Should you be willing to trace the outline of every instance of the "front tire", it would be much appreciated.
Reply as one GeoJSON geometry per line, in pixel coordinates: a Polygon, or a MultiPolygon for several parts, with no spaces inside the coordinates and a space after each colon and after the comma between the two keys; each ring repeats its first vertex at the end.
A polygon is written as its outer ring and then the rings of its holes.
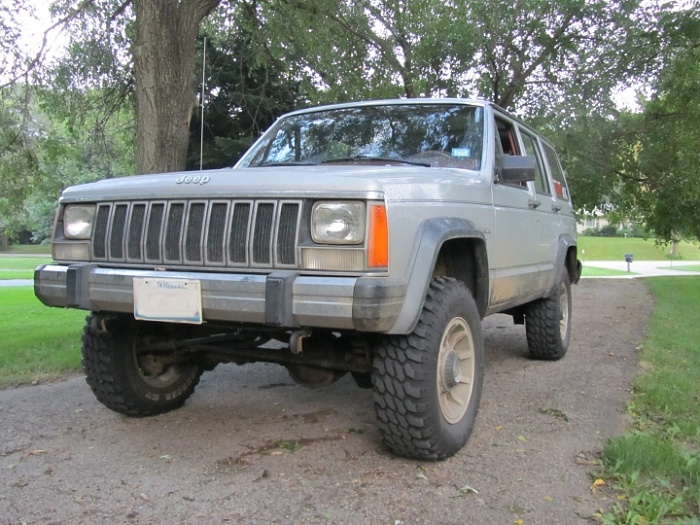
{"type": "Polygon", "coordinates": [[[98,401],[115,412],[134,417],[151,416],[167,412],[180,407],[193,392],[203,372],[199,363],[177,359],[170,355],[143,352],[146,343],[158,337],[159,325],[141,323],[124,316],[111,317],[94,314],[87,318],[82,341],[83,366],[87,381],[98,401]]]}
{"type": "Polygon", "coordinates": [[[571,329],[571,315],[572,303],[570,278],[568,272],[564,270],[556,293],[550,297],[539,299],[528,306],[526,313],[526,334],[529,352],[532,358],[543,360],[559,360],[566,354],[569,345],[571,329]]]}
{"type": "Polygon", "coordinates": [[[385,336],[376,347],[373,372],[374,400],[379,426],[386,446],[398,455],[421,460],[438,460],[452,456],[462,448],[472,431],[478,410],[482,390],[484,353],[480,316],[471,293],[463,283],[450,278],[439,277],[432,281],[417,325],[411,334],[403,336],[385,336]]]}

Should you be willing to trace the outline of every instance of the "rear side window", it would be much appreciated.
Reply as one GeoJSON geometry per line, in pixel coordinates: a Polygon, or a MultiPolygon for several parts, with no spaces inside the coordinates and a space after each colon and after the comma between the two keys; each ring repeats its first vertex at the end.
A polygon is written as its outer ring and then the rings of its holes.
{"type": "Polygon", "coordinates": [[[554,180],[554,192],[558,199],[569,201],[570,200],[569,193],[563,171],[562,169],[555,151],[550,145],[544,143],[544,149],[548,166],[554,180]]]}

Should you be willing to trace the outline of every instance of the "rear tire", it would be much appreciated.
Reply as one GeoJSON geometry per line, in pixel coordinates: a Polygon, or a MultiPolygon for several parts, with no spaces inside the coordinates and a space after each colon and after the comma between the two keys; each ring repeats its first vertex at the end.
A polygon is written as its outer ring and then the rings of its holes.
{"type": "Polygon", "coordinates": [[[537,300],[528,306],[526,314],[526,333],[529,351],[532,358],[543,360],[559,360],[567,353],[570,339],[572,299],[570,278],[568,272],[564,270],[556,293],[549,297],[537,300]]]}
{"type": "Polygon", "coordinates": [[[158,325],[141,323],[125,316],[110,317],[94,314],[87,318],[82,341],[83,366],[87,381],[98,401],[115,412],[135,417],[151,416],[167,412],[180,407],[193,392],[204,369],[194,361],[171,360],[169,355],[142,353],[146,337],[153,338],[158,332],[158,325]]]}
{"type": "Polygon", "coordinates": [[[432,281],[417,325],[411,334],[403,336],[384,336],[376,348],[373,373],[374,401],[379,426],[386,446],[398,455],[421,460],[438,460],[452,456],[462,448],[472,431],[478,410],[483,382],[483,342],[480,316],[470,291],[463,283],[454,279],[439,277],[432,281]]]}

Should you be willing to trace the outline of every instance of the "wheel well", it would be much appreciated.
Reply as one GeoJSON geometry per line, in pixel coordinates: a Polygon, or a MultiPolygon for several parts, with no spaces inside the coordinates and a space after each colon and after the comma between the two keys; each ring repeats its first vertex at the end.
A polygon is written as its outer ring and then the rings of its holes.
{"type": "Polygon", "coordinates": [[[445,241],[441,247],[433,271],[433,277],[451,277],[461,281],[468,287],[475,299],[480,315],[484,316],[487,308],[488,290],[488,267],[485,247],[482,239],[472,238],[458,238],[445,241]]]}
{"type": "Polygon", "coordinates": [[[572,284],[578,283],[580,276],[581,266],[577,258],[577,246],[574,245],[569,247],[567,251],[565,262],[565,267],[570,277],[572,284]]]}

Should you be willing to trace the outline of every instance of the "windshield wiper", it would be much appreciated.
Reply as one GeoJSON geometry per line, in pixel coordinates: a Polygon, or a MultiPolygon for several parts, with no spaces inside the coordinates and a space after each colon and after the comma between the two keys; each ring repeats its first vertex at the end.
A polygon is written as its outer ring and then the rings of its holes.
{"type": "Polygon", "coordinates": [[[357,155],[352,157],[348,157],[330,158],[322,161],[321,164],[336,163],[369,160],[369,161],[386,162],[396,162],[404,164],[427,167],[431,166],[429,163],[406,160],[401,158],[361,155],[357,155]]]}
{"type": "Polygon", "coordinates": [[[287,161],[283,162],[269,162],[259,163],[250,167],[270,167],[283,166],[281,167],[288,166],[314,166],[318,164],[313,162],[299,161],[287,161]]]}

